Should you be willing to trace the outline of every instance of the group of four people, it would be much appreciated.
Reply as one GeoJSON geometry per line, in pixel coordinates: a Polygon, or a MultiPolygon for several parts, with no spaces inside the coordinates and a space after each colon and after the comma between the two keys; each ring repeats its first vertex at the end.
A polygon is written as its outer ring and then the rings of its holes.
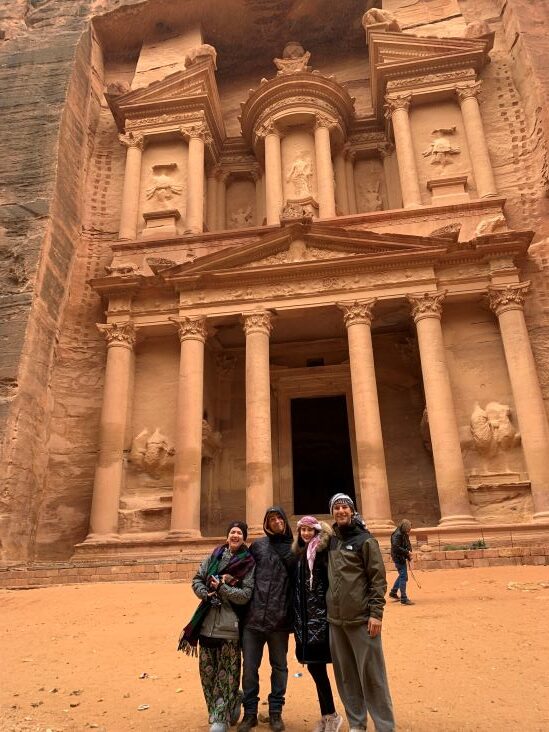
{"type": "MultiPolygon", "coordinates": [[[[367,712],[371,716],[378,732],[391,732],[395,727],[380,635],[387,587],[384,563],[377,541],[366,528],[349,495],[339,493],[331,498],[329,508],[334,520],[333,528],[308,515],[298,521],[295,542],[284,510],[275,506],[267,510],[263,525],[265,536],[246,547],[247,529],[246,523],[235,521],[228,526],[227,541],[203,561],[192,582],[193,591],[202,601],[181,635],[179,648],[194,655],[198,646],[200,675],[209,716],[210,732],[225,732],[239,720],[242,706],[244,713],[237,732],[248,732],[258,725],[259,671],[264,649],[267,644],[271,672],[271,689],[268,699],[268,725],[276,732],[286,729],[282,716],[288,677],[287,655],[290,632],[295,632],[296,660],[306,665],[316,685],[321,717],[314,728],[314,732],[338,732],[344,722],[336,710],[326,664],[333,662],[336,681],[351,732],[366,730],[367,712]],[[243,659],[242,694],[239,690],[241,650],[243,659]]],[[[399,588],[403,603],[406,599],[404,572],[390,594],[394,598],[399,588]]]]}

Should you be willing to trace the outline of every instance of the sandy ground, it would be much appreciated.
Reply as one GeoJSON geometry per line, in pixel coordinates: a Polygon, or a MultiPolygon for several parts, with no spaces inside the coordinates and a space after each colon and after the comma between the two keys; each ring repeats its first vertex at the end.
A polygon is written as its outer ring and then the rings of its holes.
{"type": "MultiPolygon", "coordinates": [[[[176,640],[196,603],[188,584],[123,583],[56,587],[23,591],[0,590],[0,730],[9,731],[107,730],[113,732],[156,730],[206,732],[208,728],[196,661],[176,652],[176,640]]],[[[384,623],[384,647],[399,732],[450,732],[519,730],[523,732],[549,731],[549,588],[531,592],[507,589],[508,582],[549,581],[549,567],[519,567],[416,572],[423,589],[409,588],[416,605],[408,608],[389,601],[384,623]]],[[[297,664],[292,649],[289,655],[290,674],[285,715],[288,731],[310,730],[319,714],[313,684],[305,669],[297,664]]],[[[268,667],[262,666],[262,699],[268,691],[268,667]]]]}

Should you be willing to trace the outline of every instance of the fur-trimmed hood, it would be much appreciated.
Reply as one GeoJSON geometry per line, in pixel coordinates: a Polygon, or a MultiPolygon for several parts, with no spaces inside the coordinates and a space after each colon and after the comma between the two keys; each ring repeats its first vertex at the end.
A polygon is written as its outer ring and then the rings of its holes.
{"type": "MultiPolygon", "coordinates": [[[[327,549],[331,538],[334,532],[330,525],[323,521],[319,521],[321,528],[320,533],[320,540],[317,549],[318,553],[327,549]]],[[[292,545],[292,552],[297,555],[301,555],[305,549],[305,544],[300,545],[299,533],[299,529],[296,529],[296,535],[292,545]]]]}

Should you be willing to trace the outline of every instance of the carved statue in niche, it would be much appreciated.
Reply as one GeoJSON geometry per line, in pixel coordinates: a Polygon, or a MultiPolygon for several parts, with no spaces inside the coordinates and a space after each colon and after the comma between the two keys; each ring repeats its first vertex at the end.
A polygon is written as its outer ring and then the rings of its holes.
{"type": "Polygon", "coordinates": [[[489,457],[495,456],[501,450],[508,450],[520,444],[520,436],[511,422],[511,410],[509,406],[498,402],[489,402],[483,410],[477,401],[474,407],[470,421],[470,428],[474,446],[478,452],[489,457]]]}
{"type": "Polygon", "coordinates": [[[275,58],[273,61],[278,70],[277,75],[286,75],[307,72],[312,70],[308,65],[311,56],[310,52],[306,52],[299,42],[291,41],[286,44],[283,51],[282,58],[275,58]]]}
{"type": "Polygon", "coordinates": [[[366,11],[362,17],[362,25],[365,30],[370,26],[383,24],[388,31],[395,32],[400,32],[401,30],[400,26],[395,16],[390,11],[374,7],[366,11]]]}
{"type": "Polygon", "coordinates": [[[208,44],[203,44],[190,50],[187,54],[184,64],[186,68],[203,59],[210,57],[213,61],[214,68],[217,69],[216,63],[217,55],[216,49],[212,46],[208,44]]]}
{"type": "Polygon", "coordinates": [[[305,197],[312,194],[312,182],[313,172],[312,161],[309,153],[305,151],[299,151],[286,178],[287,182],[292,184],[296,198],[305,197]]]}
{"type": "Polygon", "coordinates": [[[481,38],[484,36],[490,35],[491,31],[490,27],[486,21],[482,20],[476,20],[467,24],[463,36],[466,38],[481,38]]]}
{"type": "Polygon", "coordinates": [[[447,136],[456,134],[456,126],[446,128],[437,128],[431,132],[436,137],[430,144],[428,148],[422,152],[424,157],[431,157],[431,165],[439,165],[442,167],[452,163],[451,156],[461,153],[460,147],[454,147],[447,136]]]}
{"type": "Polygon", "coordinates": [[[145,472],[154,478],[158,478],[169,463],[169,458],[175,454],[175,450],[169,443],[167,438],[156,428],[152,436],[146,428],[133,439],[129,460],[134,467],[139,470],[145,472]]]}
{"type": "Polygon", "coordinates": [[[493,216],[482,219],[478,224],[475,230],[475,237],[508,229],[507,228],[507,223],[505,217],[502,213],[500,213],[493,216]]]}
{"type": "Polygon", "coordinates": [[[130,276],[139,272],[139,267],[136,263],[132,262],[118,262],[120,263],[112,264],[109,266],[105,266],[105,270],[108,275],[117,276],[130,276]]]}
{"type": "Polygon", "coordinates": [[[250,226],[252,222],[253,218],[253,213],[251,203],[246,209],[240,208],[235,212],[231,213],[230,220],[231,228],[244,228],[250,226]]]}
{"type": "Polygon", "coordinates": [[[373,211],[378,211],[383,209],[383,204],[380,191],[381,189],[381,183],[379,179],[372,179],[358,184],[358,195],[360,208],[366,212],[373,211]]]}
{"type": "Polygon", "coordinates": [[[146,196],[148,200],[157,204],[160,209],[169,208],[173,208],[174,198],[181,196],[183,188],[175,179],[176,172],[178,167],[176,163],[170,163],[166,164],[156,164],[152,166],[152,185],[146,189],[146,196]]]}

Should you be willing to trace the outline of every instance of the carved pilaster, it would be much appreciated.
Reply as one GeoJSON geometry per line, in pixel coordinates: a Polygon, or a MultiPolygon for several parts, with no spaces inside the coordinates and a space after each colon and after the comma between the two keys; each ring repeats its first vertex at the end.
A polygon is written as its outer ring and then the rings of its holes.
{"type": "Polygon", "coordinates": [[[177,326],[179,338],[182,343],[185,340],[198,340],[204,343],[207,337],[206,318],[205,316],[193,316],[189,317],[185,316],[180,318],[169,318],[169,320],[177,326]]]}
{"type": "Polygon", "coordinates": [[[386,118],[390,119],[397,110],[403,110],[408,112],[412,98],[411,92],[408,93],[392,94],[386,96],[384,109],[386,118]]]}
{"type": "Polygon", "coordinates": [[[481,80],[476,82],[472,82],[461,84],[456,85],[456,92],[458,99],[460,103],[469,98],[477,98],[480,91],[482,84],[481,80]]]}
{"type": "Polygon", "coordinates": [[[108,348],[115,346],[127,348],[131,350],[134,346],[136,341],[136,334],[134,324],[129,321],[109,324],[96,324],[96,326],[106,339],[108,348]]]}
{"type": "Polygon", "coordinates": [[[271,314],[265,311],[248,314],[242,315],[242,320],[244,331],[246,336],[253,332],[257,332],[265,334],[269,336],[272,330],[271,314]]]}
{"type": "Polygon", "coordinates": [[[135,133],[130,131],[130,132],[123,134],[119,134],[118,137],[120,143],[127,148],[137,148],[142,151],[144,146],[144,139],[142,134],[135,133]]]}
{"type": "Polygon", "coordinates": [[[416,295],[412,294],[407,295],[407,299],[411,306],[412,317],[416,323],[424,318],[436,318],[440,320],[442,313],[442,303],[446,296],[447,292],[443,291],[441,292],[425,293],[416,295]]]}
{"type": "Polygon", "coordinates": [[[350,303],[337,303],[337,307],[343,312],[344,322],[346,327],[357,324],[365,324],[370,326],[373,319],[373,309],[377,301],[377,298],[373,298],[365,301],[357,301],[350,303]]]}
{"type": "Polygon", "coordinates": [[[525,299],[530,288],[530,281],[500,286],[490,286],[488,292],[489,305],[491,309],[498,317],[504,312],[511,310],[523,310],[525,299]]]}

